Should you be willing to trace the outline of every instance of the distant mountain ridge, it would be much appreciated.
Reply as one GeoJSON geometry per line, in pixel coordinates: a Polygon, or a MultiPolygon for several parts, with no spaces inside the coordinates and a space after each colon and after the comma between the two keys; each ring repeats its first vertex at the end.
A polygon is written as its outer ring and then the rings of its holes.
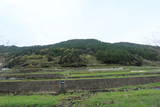
{"type": "MultiPolygon", "coordinates": [[[[89,62],[91,62],[89,58],[90,57],[86,57],[89,55],[96,58],[96,60],[97,60],[103,63],[110,64],[116,64],[133,65],[142,60],[156,61],[160,61],[160,48],[155,46],[144,45],[132,43],[123,42],[117,43],[107,43],[94,39],[74,39],[66,41],[65,41],[58,43],[49,45],[39,46],[20,47],[14,46],[0,46],[0,53],[3,53],[8,54],[8,62],[11,63],[18,61],[19,63],[22,61],[27,63],[26,65],[28,65],[33,62],[34,59],[39,58],[44,58],[47,64],[48,63],[52,63],[47,61],[46,60],[54,60],[53,63],[59,64],[60,59],[62,60],[65,55],[69,55],[65,57],[74,57],[78,56],[82,57],[82,56],[89,62]]],[[[76,63],[73,58],[72,62],[76,63]]],[[[66,58],[65,61],[69,61],[66,58]]],[[[36,66],[36,61],[34,61],[34,62],[36,66]]],[[[25,64],[20,64],[24,66],[25,64]]],[[[82,61],[80,57],[79,60],[81,60],[82,61]]],[[[16,64],[11,64],[14,65],[16,64]]]]}
{"type": "Polygon", "coordinates": [[[72,40],[63,41],[58,43],[47,45],[43,45],[27,46],[19,47],[14,45],[12,46],[8,46],[0,45],[0,52],[10,52],[26,49],[26,50],[32,48],[37,48],[41,49],[44,48],[48,48],[52,47],[53,48],[68,47],[79,47],[79,45],[84,46],[84,47],[87,46],[103,45],[116,45],[128,47],[136,47],[134,46],[139,47],[140,45],[140,47],[144,46],[142,47],[147,47],[160,48],[156,46],[147,45],[139,44],[127,42],[123,42],[111,43],[103,42],[99,40],[95,39],[70,39],[72,40]]]}

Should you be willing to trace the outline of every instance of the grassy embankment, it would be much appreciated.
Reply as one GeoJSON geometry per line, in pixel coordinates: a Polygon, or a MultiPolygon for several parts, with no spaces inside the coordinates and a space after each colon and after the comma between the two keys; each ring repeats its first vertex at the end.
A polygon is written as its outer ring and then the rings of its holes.
{"type": "Polygon", "coordinates": [[[49,95],[19,95],[15,96],[11,95],[0,96],[0,107],[56,107],[56,105],[63,104],[62,102],[67,99],[72,99],[66,101],[70,101],[66,103],[76,103],[72,106],[75,107],[159,107],[160,105],[160,90],[155,89],[152,87],[160,87],[160,82],[156,83],[153,83],[144,85],[128,86],[118,88],[114,88],[114,90],[124,89],[128,89],[128,91],[126,93],[125,91],[119,92],[101,92],[93,94],[94,93],[87,93],[90,94],[89,97],[84,98],[81,95],[82,94],[86,93],[87,92],[76,93],[70,94],[70,93],[58,95],[57,96],[49,95]],[[147,89],[132,91],[134,90],[131,90],[136,88],[145,88],[147,89]],[[79,97],[77,98],[82,97],[82,98],[78,99],[74,99],[74,98],[79,97]]]}

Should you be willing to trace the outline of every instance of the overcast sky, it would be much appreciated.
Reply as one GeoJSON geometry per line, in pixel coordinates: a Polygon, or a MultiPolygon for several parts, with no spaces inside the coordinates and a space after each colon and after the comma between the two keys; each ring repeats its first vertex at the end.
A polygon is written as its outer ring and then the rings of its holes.
{"type": "Polygon", "coordinates": [[[38,45],[51,44],[70,39],[87,38],[93,38],[101,40],[107,42],[124,42],[147,43],[151,43],[150,39],[160,39],[160,0],[0,0],[0,44],[16,45],[21,46],[38,45]]]}

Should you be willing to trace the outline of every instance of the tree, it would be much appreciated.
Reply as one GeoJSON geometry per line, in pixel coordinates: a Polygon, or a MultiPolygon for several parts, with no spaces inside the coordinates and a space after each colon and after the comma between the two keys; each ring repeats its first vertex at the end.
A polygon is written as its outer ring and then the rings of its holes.
{"type": "Polygon", "coordinates": [[[110,64],[114,64],[129,65],[138,65],[138,66],[142,65],[142,58],[136,55],[134,55],[128,52],[129,51],[121,50],[102,50],[98,51],[96,55],[97,59],[103,62],[103,63],[110,64]]]}
{"type": "Polygon", "coordinates": [[[68,67],[79,67],[86,66],[86,60],[81,56],[81,52],[79,50],[73,49],[69,49],[64,52],[65,54],[61,56],[59,63],[61,66],[68,67]]]}

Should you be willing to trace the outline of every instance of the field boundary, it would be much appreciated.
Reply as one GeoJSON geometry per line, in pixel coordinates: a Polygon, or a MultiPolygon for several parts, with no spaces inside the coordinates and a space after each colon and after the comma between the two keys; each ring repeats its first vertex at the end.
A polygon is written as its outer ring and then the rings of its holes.
{"type": "Polygon", "coordinates": [[[0,82],[0,93],[4,93],[7,94],[12,93],[17,94],[24,93],[22,94],[33,93],[58,93],[63,87],[63,90],[68,91],[72,91],[89,90],[91,91],[96,90],[103,89],[114,88],[131,85],[135,85],[146,84],[151,83],[160,82],[160,78],[159,76],[155,77],[156,76],[152,77],[139,77],[125,78],[121,78],[103,79],[91,79],[73,80],[65,80],[64,79],[63,84],[61,84],[62,80],[50,81],[34,81],[22,82],[24,81],[18,82],[0,82]]]}

